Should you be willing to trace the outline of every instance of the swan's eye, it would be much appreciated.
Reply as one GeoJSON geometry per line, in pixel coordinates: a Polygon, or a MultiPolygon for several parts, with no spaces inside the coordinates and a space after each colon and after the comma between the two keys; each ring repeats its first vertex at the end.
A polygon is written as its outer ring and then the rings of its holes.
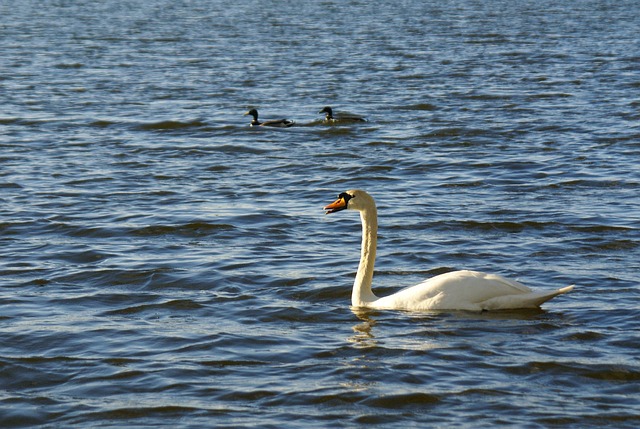
{"type": "Polygon", "coordinates": [[[339,193],[338,198],[344,200],[346,206],[349,202],[353,197],[354,199],[354,195],[352,195],[346,192],[344,192],[340,194],[339,193]]]}

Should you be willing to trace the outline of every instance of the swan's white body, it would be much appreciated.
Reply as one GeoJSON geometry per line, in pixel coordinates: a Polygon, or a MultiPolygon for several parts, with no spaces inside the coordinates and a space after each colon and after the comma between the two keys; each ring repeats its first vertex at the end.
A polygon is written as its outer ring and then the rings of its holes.
{"type": "Polygon", "coordinates": [[[572,290],[573,285],[552,291],[536,292],[518,282],[497,275],[465,270],[451,272],[436,276],[414,286],[403,289],[389,296],[378,298],[372,291],[372,283],[377,244],[377,211],[374,199],[363,190],[350,190],[340,195],[338,200],[324,208],[328,214],[345,209],[356,210],[360,212],[363,233],[362,238],[361,257],[352,292],[352,306],[376,309],[389,309],[419,311],[432,310],[466,310],[475,311],[490,310],[536,308],[549,299],[572,290]]]}

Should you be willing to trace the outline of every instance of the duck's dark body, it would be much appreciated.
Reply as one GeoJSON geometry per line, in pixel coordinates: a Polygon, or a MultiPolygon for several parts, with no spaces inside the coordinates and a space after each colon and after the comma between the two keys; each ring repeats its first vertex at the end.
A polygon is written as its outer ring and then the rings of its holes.
{"type": "Polygon", "coordinates": [[[355,115],[347,114],[338,114],[334,118],[332,107],[327,106],[317,113],[326,113],[324,121],[331,124],[338,123],[363,122],[368,122],[365,118],[355,115]]]}
{"type": "Polygon", "coordinates": [[[253,116],[253,120],[251,121],[250,126],[257,126],[280,127],[289,127],[293,126],[295,122],[292,120],[287,119],[271,120],[260,122],[258,119],[258,113],[257,109],[252,109],[245,113],[245,116],[249,115],[253,116]]]}

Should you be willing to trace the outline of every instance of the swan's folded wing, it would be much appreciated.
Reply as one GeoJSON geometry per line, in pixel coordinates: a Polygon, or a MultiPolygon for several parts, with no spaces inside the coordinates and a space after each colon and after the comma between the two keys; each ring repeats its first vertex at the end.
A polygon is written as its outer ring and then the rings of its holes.
{"type": "Polygon", "coordinates": [[[558,295],[566,293],[572,290],[575,287],[572,285],[552,291],[529,292],[531,293],[500,296],[492,298],[480,303],[483,310],[494,310],[520,308],[537,308],[547,301],[558,295]]]}
{"type": "Polygon", "coordinates": [[[502,276],[494,274],[482,273],[484,272],[464,271],[467,273],[476,277],[493,282],[500,283],[514,289],[514,293],[527,293],[531,292],[531,289],[524,285],[514,280],[508,279],[502,276]]]}
{"type": "Polygon", "coordinates": [[[478,311],[483,309],[482,303],[502,297],[521,296],[532,293],[531,289],[515,281],[507,279],[498,275],[466,270],[460,270],[443,274],[430,278],[419,284],[402,290],[389,296],[381,298],[375,302],[375,308],[399,308],[413,310],[430,310],[437,309],[478,311]]]}

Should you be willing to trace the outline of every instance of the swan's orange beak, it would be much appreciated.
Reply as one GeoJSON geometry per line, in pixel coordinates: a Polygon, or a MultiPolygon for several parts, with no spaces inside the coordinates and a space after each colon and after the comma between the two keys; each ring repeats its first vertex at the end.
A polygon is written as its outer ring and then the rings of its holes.
{"type": "Polygon", "coordinates": [[[325,214],[329,214],[337,212],[343,210],[347,208],[347,203],[343,197],[340,197],[334,202],[324,207],[324,210],[326,210],[325,214]]]}

